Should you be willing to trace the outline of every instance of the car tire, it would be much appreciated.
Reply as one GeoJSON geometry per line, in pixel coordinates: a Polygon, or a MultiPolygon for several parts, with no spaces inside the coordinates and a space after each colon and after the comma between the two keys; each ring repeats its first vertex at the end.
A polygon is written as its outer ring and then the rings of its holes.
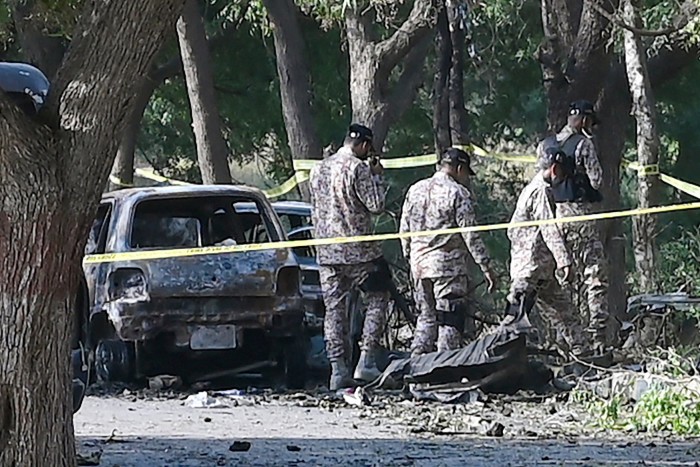
{"type": "Polygon", "coordinates": [[[99,381],[108,382],[130,382],[134,380],[135,357],[134,348],[132,344],[119,340],[102,340],[97,346],[95,353],[95,372],[99,381]]]}
{"type": "Polygon", "coordinates": [[[295,337],[286,342],[283,348],[282,362],[283,366],[285,386],[289,389],[299,390],[305,388],[308,370],[307,359],[308,346],[307,341],[304,337],[295,337]]]}

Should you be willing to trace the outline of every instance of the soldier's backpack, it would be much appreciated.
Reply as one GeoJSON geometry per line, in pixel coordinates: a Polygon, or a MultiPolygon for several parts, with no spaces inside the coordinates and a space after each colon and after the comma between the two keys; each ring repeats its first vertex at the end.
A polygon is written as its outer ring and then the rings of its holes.
{"type": "Polygon", "coordinates": [[[596,203],[602,201],[602,196],[599,191],[593,188],[587,174],[580,168],[581,164],[575,159],[575,149],[584,136],[575,134],[560,143],[555,136],[546,137],[542,144],[543,153],[554,151],[560,151],[567,157],[563,163],[565,170],[569,175],[563,182],[556,186],[552,186],[552,191],[555,202],[587,202],[596,203]]]}

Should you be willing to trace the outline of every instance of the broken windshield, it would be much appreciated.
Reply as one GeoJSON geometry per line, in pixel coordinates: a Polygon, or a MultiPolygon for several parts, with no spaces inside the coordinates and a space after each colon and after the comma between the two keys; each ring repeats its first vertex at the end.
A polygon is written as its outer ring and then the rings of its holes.
{"type": "Polygon", "coordinates": [[[191,248],[205,246],[223,246],[267,242],[271,239],[270,232],[275,230],[267,218],[257,213],[261,210],[265,212],[264,207],[258,206],[258,212],[237,212],[236,206],[242,203],[257,203],[252,199],[244,197],[211,196],[203,197],[143,200],[138,203],[134,212],[130,242],[131,248],[138,249],[161,248],[191,248]]]}

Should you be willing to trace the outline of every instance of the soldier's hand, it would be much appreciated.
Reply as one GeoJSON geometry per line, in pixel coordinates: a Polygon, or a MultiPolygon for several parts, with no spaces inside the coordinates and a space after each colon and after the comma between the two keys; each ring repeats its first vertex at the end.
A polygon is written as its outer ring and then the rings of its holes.
{"type": "Polygon", "coordinates": [[[383,175],[384,169],[379,158],[380,157],[375,156],[369,159],[369,164],[371,172],[374,175],[383,175]]]}
{"type": "Polygon", "coordinates": [[[562,268],[561,268],[557,271],[557,275],[559,279],[559,280],[562,284],[567,283],[570,281],[572,274],[572,270],[571,266],[566,266],[562,268]]]}
{"type": "Polygon", "coordinates": [[[498,280],[496,275],[491,269],[487,269],[484,273],[487,284],[487,289],[489,293],[493,293],[496,288],[498,284],[498,280]]]}

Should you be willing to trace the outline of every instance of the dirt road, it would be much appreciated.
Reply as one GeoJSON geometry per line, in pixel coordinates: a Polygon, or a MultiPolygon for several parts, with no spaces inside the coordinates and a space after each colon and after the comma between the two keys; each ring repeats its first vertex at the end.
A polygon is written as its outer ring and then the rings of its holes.
{"type": "Polygon", "coordinates": [[[103,450],[100,466],[264,466],[273,465],[434,466],[615,465],[695,465],[700,458],[700,448],[695,440],[666,440],[649,438],[613,436],[584,429],[585,420],[570,411],[554,408],[551,403],[501,403],[489,406],[441,406],[436,404],[394,403],[375,402],[372,408],[356,408],[341,402],[331,402],[301,394],[286,398],[247,397],[219,398],[227,407],[213,408],[191,408],[183,404],[185,395],[167,398],[128,394],[117,396],[89,396],[75,418],[75,430],[83,452],[103,450]],[[497,438],[479,435],[486,423],[503,423],[505,434],[497,438]],[[252,443],[248,452],[233,452],[228,450],[235,441],[252,443]],[[434,428],[448,419],[459,423],[445,423],[442,435],[434,428]]]}

